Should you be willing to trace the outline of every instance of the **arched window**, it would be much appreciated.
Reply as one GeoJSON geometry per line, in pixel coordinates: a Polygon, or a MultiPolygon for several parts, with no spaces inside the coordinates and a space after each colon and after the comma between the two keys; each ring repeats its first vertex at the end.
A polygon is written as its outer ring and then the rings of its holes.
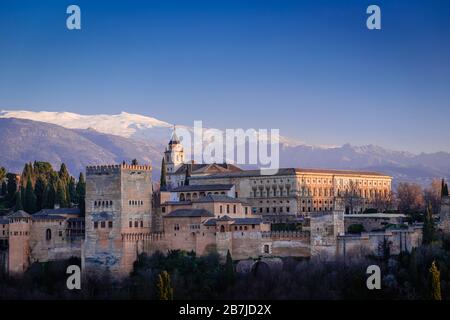
{"type": "Polygon", "coordinates": [[[51,232],[51,231],[52,230],[48,229],[46,231],[46,239],[47,241],[51,240],[51,235],[52,237],[51,232]]]}
{"type": "Polygon", "coordinates": [[[224,225],[221,225],[220,230],[220,232],[225,232],[225,228],[224,225]]]}

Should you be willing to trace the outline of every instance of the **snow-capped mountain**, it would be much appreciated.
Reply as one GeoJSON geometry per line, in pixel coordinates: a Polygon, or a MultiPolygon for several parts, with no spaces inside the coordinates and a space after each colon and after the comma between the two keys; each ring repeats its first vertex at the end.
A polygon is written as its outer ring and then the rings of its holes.
{"type": "MultiPolygon", "coordinates": [[[[116,115],[81,115],[74,113],[58,112],[0,111],[0,142],[2,149],[0,156],[0,165],[16,170],[20,169],[24,161],[51,160],[56,164],[62,162],[68,162],[74,171],[80,170],[87,164],[112,161],[117,162],[135,157],[140,161],[152,163],[157,174],[163,150],[171,136],[173,128],[172,124],[150,117],[123,112],[116,115]],[[59,138],[55,139],[56,134],[59,138]]],[[[280,166],[285,167],[303,167],[374,170],[392,175],[395,183],[401,181],[415,181],[424,185],[429,183],[432,178],[450,177],[450,154],[445,152],[415,154],[401,151],[389,150],[376,145],[355,146],[348,144],[330,147],[309,145],[297,140],[280,136],[280,166]]],[[[209,128],[203,128],[203,139],[207,142],[211,141],[213,131],[209,128]]],[[[192,126],[177,126],[192,132],[192,126]]]]}
{"type": "MultiPolygon", "coordinates": [[[[117,135],[122,137],[143,140],[148,140],[155,142],[160,142],[165,141],[171,136],[173,129],[173,124],[150,117],[141,115],[124,112],[114,115],[99,114],[97,115],[83,115],[67,112],[53,112],[43,111],[37,112],[20,110],[14,111],[2,110],[0,113],[0,118],[16,118],[55,124],[70,129],[93,129],[101,133],[117,135]]],[[[302,142],[285,137],[280,137],[280,142],[290,146],[297,146],[303,144],[302,142]]],[[[203,128],[203,139],[206,141],[212,141],[213,128],[203,128]]],[[[193,128],[189,126],[177,125],[177,128],[182,128],[192,132],[193,128]]]]}

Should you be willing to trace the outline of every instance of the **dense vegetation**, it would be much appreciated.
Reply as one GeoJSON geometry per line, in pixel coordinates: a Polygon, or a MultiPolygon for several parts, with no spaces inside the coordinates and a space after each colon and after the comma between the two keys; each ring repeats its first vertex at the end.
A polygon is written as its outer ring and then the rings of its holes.
{"type": "Polygon", "coordinates": [[[408,253],[403,253],[398,256],[390,256],[388,249],[382,257],[369,257],[329,262],[315,260],[299,260],[291,258],[283,259],[283,268],[277,272],[268,268],[260,268],[247,273],[235,273],[235,267],[229,254],[225,263],[219,263],[219,257],[215,254],[199,257],[194,254],[180,251],[172,251],[165,255],[157,253],[151,256],[141,255],[134,265],[134,269],[130,276],[119,282],[114,282],[108,272],[83,279],[81,290],[70,291],[66,287],[66,267],[71,264],[79,264],[79,259],[58,262],[36,263],[20,278],[8,278],[4,274],[0,280],[0,298],[51,299],[192,299],[438,299],[450,299],[450,238],[442,237],[430,244],[421,246],[408,253]],[[382,280],[381,290],[367,290],[366,283],[368,276],[366,272],[368,265],[380,265],[382,280]]]}
{"type": "Polygon", "coordinates": [[[81,211],[84,212],[85,182],[83,174],[81,172],[77,181],[69,173],[64,163],[62,163],[59,171],[55,171],[50,163],[36,161],[33,163],[27,163],[19,177],[15,174],[6,172],[5,168],[0,168],[0,180],[1,184],[0,195],[1,208],[5,210],[9,209],[16,210],[23,210],[31,214],[45,208],[53,209],[56,204],[63,208],[70,207],[79,204],[81,211]]]}

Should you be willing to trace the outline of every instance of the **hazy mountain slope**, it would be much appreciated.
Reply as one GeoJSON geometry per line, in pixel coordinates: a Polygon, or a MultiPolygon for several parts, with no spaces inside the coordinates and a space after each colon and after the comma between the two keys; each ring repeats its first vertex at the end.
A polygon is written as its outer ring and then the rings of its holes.
{"type": "MultiPolygon", "coordinates": [[[[0,140],[5,146],[0,157],[0,164],[16,165],[17,162],[22,163],[28,159],[48,159],[53,162],[65,161],[72,170],[82,170],[86,164],[115,163],[136,158],[141,162],[152,162],[154,166],[154,177],[158,175],[163,150],[169,139],[173,128],[171,124],[150,117],[122,112],[117,115],[79,115],[74,113],[60,112],[0,111],[0,140]],[[13,133],[4,132],[2,123],[9,123],[4,121],[11,121],[16,125],[13,133]],[[64,135],[64,139],[50,139],[54,132],[64,135]],[[46,137],[43,141],[35,141],[39,135],[46,137]],[[14,120],[13,117],[43,122],[35,122],[24,120],[14,120]]],[[[281,137],[280,162],[281,167],[297,167],[374,170],[392,175],[396,181],[415,181],[424,185],[429,183],[432,178],[450,177],[450,154],[445,152],[413,154],[408,152],[390,150],[374,145],[356,146],[345,144],[341,146],[327,147],[307,145],[297,140],[281,137]]],[[[204,141],[209,141],[210,135],[205,131],[204,141]]],[[[185,126],[189,130],[193,129],[185,126]]]]}
{"type": "MultiPolygon", "coordinates": [[[[25,162],[37,160],[48,161],[57,167],[63,162],[67,165],[71,173],[77,175],[79,171],[84,171],[85,165],[122,163],[123,159],[128,162],[135,158],[141,163],[149,163],[154,159],[161,159],[161,151],[146,143],[117,136],[104,134],[91,130],[72,130],[55,125],[41,122],[19,119],[0,119],[0,143],[1,147],[0,158],[0,166],[5,166],[9,171],[21,172],[25,162]]],[[[156,169],[156,175],[160,173],[156,169]]]]}

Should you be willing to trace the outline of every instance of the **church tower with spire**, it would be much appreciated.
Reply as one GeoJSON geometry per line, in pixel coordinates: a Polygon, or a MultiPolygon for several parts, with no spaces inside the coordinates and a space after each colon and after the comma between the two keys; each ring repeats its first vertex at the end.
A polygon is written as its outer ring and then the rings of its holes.
{"type": "Polygon", "coordinates": [[[164,153],[165,160],[166,166],[166,170],[167,186],[174,186],[178,184],[172,179],[174,174],[179,168],[183,166],[185,160],[184,157],[184,152],[183,147],[177,135],[176,134],[176,130],[175,125],[174,127],[171,139],[168,144],[164,153]]]}

